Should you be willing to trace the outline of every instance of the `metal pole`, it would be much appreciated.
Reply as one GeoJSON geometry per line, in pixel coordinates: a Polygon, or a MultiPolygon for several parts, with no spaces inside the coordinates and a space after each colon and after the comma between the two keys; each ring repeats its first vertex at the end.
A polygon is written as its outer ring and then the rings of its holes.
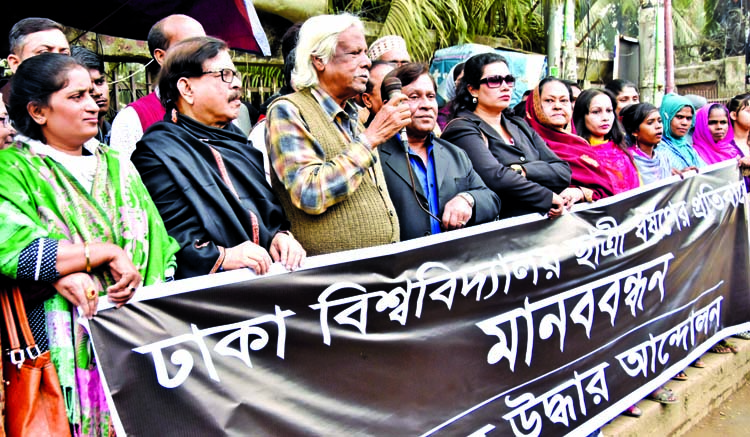
{"type": "Polygon", "coordinates": [[[671,0],[664,0],[664,7],[665,53],[665,68],[666,80],[665,89],[666,93],[673,93],[675,88],[674,77],[674,50],[673,43],[672,20],[672,13],[671,0]]]}

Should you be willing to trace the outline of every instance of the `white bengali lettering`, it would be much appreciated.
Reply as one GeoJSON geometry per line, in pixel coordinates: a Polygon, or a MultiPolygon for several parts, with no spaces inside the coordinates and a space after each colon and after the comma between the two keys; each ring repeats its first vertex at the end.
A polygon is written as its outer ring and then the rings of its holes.
{"type": "Polygon", "coordinates": [[[219,355],[238,358],[249,367],[253,367],[249,354],[250,349],[255,350],[260,350],[268,344],[269,338],[268,332],[258,326],[270,322],[275,323],[278,330],[276,355],[280,358],[284,358],[286,331],[284,319],[296,314],[288,310],[282,311],[277,305],[275,314],[262,316],[236,323],[203,329],[199,329],[195,324],[191,324],[191,333],[177,336],[132,349],[135,352],[142,354],[151,354],[154,365],[158,383],[165,388],[175,388],[185,383],[195,364],[195,360],[192,353],[185,348],[179,348],[171,353],[170,362],[179,368],[174,376],[170,376],[164,359],[164,349],[169,348],[191,342],[197,345],[203,362],[209,376],[212,380],[220,382],[210,351],[205,341],[205,337],[229,331],[236,331],[222,338],[213,349],[219,355]],[[239,349],[230,348],[230,344],[235,341],[239,341],[239,349]],[[258,337],[254,342],[249,342],[249,335],[254,335],[258,337]]]}

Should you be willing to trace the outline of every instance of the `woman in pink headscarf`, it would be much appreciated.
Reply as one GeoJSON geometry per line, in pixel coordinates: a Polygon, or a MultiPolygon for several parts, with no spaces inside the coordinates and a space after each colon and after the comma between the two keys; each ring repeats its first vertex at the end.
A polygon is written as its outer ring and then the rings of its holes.
{"type": "Polygon", "coordinates": [[[703,106],[696,114],[695,130],[693,136],[693,146],[697,153],[707,164],[711,164],[732,159],[737,159],[745,177],[746,188],[750,191],[750,157],[743,152],[735,141],[735,134],[729,109],[718,103],[703,106]]]}
{"type": "Polygon", "coordinates": [[[737,159],[743,156],[739,148],[733,143],[734,133],[728,109],[722,104],[715,103],[706,105],[696,112],[695,128],[693,136],[693,146],[701,158],[708,164],[712,164],[731,159],[737,159]]]}

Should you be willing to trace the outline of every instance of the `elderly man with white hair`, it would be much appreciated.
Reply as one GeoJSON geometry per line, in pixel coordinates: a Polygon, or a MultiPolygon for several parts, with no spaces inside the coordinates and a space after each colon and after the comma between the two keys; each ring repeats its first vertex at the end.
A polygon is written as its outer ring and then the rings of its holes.
{"type": "Polygon", "coordinates": [[[306,21],[300,29],[292,82],[297,91],[275,101],[268,110],[266,139],[272,170],[272,184],[292,224],[292,231],[310,255],[329,253],[396,242],[400,233],[398,219],[387,190],[378,157],[377,148],[410,122],[410,111],[402,93],[392,97],[365,129],[358,120],[356,106],[349,100],[365,91],[370,65],[362,22],[350,14],[316,16],[306,21]]]}

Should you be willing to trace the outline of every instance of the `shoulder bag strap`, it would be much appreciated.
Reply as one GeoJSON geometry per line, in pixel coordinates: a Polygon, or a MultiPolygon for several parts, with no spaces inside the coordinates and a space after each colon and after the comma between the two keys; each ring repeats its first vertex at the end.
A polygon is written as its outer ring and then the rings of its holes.
{"type": "Polygon", "coordinates": [[[37,346],[30,327],[25,307],[20,290],[18,286],[14,286],[12,292],[18,318],[18,322],[26,345],[26,354],[29,359],[35,359],[41,354],[37,346]]]}
{"type": "Polygon", "coordinates": [[[5,289],[0,290],[0,301],[1,303],[9,340],[9,348],[8,353],[11,363],[20,367],[25,359],[24,351],[21,349],[14,317],[7,290],[5,289]]]}

